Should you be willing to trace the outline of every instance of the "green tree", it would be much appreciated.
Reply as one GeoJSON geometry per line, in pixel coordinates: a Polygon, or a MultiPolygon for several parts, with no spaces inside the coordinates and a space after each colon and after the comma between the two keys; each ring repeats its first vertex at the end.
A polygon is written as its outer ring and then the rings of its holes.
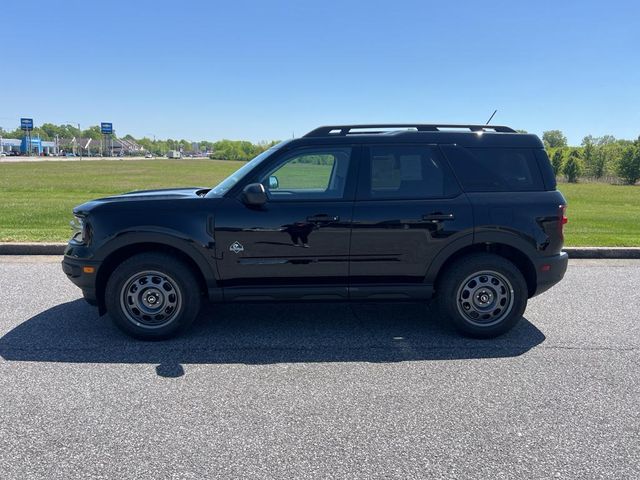
{"type": "Polygon", "coordinates": [[[579,151],[575,149],[570,152],[570,153],[562,168],[562,172],[566,178],[569,183],[577,183],[579,177],[582,173],[583,169],[582,162],[579,151]]]}
{"type": "Polygon", "coordinates": [[[98,140],[101,139],[102,135],[101,131],[99,126],[95,125],[97,126],[92,126],[82,132],[81,135],[84,138],[90,138],[94,140],[98,140]]]}
{"type": "Polygon", "coordinates": [[[616,142],[616,138],[612,135],[604,135],[604,136],[596,138],[595,141],[598,145],[608,145],[612,144],[616,142]]]}
{"type": "Polygon", "coordinates": [[[4,139],[5,138],[11,138],[22,139],[24,135],[24,132],[20,129],[18,128],[12,131],[3,131],[2,135],[4,139]]]}
{"type": "Polygon", "coordinates": [[[640,149],[636,146],[627,146],[623,151],[620,159],[616,165],[616,172],[621,179],[627,184],[632,185],[636,183],[640,177],[640,149]]]}
{"type": "Polygon", "coordinates": [[[598,157],[596,154],[595,147],[593,141],[593,137],[589,135],[583,139],[582,143],[583,147],[583,158],[585,167],[585,171],[587,175],[592,177],[599,178],[602,176],[603,172],[601,166],[597,162],[598,157]]]}
{"type": "Polygon", "coordinates": [[[555,175],[557,176],[560,172],[562,168],[563,164],[563,153],[562,149],[558,148],[554,153],[552,157],[552,162],[551,160],[553,170],[555,175]]]}
{"type": "Polygon", "coordinates": [[[594,147],[593,157],[590,165],[587,163],[586,168],[590,175],[598,179],[603,177],[605,175],[607,168],[607,158],[605,150],[601,147],[594,147]]]}
{"type": "Polygon", "coordinates": [[[214,159],[233,160],[249,160],[268,148],[272,145],[272,143],[256,145],[247,141],[240,141],[226,140],[226,139],[213,143],[213,153],[209,156],[214,159]]]}
{"type": "Polygon", "coordinates": [[[44,123],[40,128],[47,136],[47,137],[51,139],[55,139],[57,137],[55,136],[62,137],[63,137],[62,129],[58,126],[54,124],[50,123],[44,123]]]}
{"type": "Polygon", "coordinates": [[[543,132],[543,141],[547,149],[548,148],[561,148],[567,146],[567,139],[564,135],[561,130],[551,130],[543,132]]]}

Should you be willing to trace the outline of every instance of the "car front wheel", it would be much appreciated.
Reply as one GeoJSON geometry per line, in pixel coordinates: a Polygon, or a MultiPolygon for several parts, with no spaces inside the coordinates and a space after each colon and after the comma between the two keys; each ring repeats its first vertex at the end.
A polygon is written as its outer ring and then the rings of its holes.
{"type": "Polygon", "coordinates": [[[191,269],[182,262],[166,254],[147,253],[136,255],[126,260],[114,270],[107,283],[105,293],[105,302],[109,313],[115,324],[126,333],[136,338],[147,340],[165,339],[174,336],[188,327],[196,317],[199,311],[201,299],[198,283],[191,269]]]}
{"type": "Polygon", "coordinates": [[[507,332],[521,319],[527,305],[528,293],[526,282],[520,270],[511,262],[503,257],[493,254],[479,253],[465,256],[448,267],[439,283],[437,290],[437,298],[440,309],[458,331],[470,336],[481,338],[491,338],[507,332]]]}

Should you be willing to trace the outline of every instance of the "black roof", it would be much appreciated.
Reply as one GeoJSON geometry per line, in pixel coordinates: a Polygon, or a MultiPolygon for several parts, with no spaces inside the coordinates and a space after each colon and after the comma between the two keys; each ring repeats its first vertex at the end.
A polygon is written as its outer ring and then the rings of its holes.
{"type": "Polygon", "coordinates": [[[326,126],[315,129],[304,136],[290,142],[288,146],[332,144],[389,143],[415,143],[454,144],[470,147],[501,147],[524,148],[543,148],[543,144],[536,135],[519,133],[507,126],[464,124],[373,124],[369,125],[348,125],[326,126]]]}

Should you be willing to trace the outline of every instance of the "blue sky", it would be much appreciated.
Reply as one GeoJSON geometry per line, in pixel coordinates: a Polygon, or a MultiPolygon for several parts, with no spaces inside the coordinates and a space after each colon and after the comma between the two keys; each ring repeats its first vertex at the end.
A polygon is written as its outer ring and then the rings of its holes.
{"type": "Polygon", "coordinates": [[[300,135],[321,124],[388,122],[484,122],[497,107],[496,122],[540,134],[545,129],[562,129],[574,145],[587,134],[634,138],[640,134],[640,1],[498,1],[485,2],[379,1],[163,1],[111,0],[107,2],[30,0],[7,2],[0,6],[0,44],[4,53],[0,70],[0,127],[16,129],[20,116],[33,116],[36,122],[96,124],[111,120],[117,133],[198,140],[228,138],[258,140],[281,139],[300,135]]]}

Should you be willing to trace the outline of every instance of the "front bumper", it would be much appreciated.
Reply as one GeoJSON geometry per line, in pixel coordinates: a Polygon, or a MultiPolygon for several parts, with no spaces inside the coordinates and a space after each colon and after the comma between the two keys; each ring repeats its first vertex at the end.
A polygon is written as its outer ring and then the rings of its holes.
{"type": "Polygon", "coordinates": [[[88,302],[93,304],[97,303],[96,292],[96,281],[98,269],[100,262],[90,261],[82,259],[71,257],[65,255],[62,262],[62,268],[68,279],[81,289],[85,298],[88,302]],[[85,267],[93,268],[93,271],[89,273],[85,272],[85,267]]]}
{"type": "Polygon", "coordinates": [[[539,295],[561,281],[565,274],[568,264],[568,254],[565,252],[561,252],[560,254],[548,257],[543,257],[534,261],[537,277],[537,287],[533,296],[539,295]]]}

